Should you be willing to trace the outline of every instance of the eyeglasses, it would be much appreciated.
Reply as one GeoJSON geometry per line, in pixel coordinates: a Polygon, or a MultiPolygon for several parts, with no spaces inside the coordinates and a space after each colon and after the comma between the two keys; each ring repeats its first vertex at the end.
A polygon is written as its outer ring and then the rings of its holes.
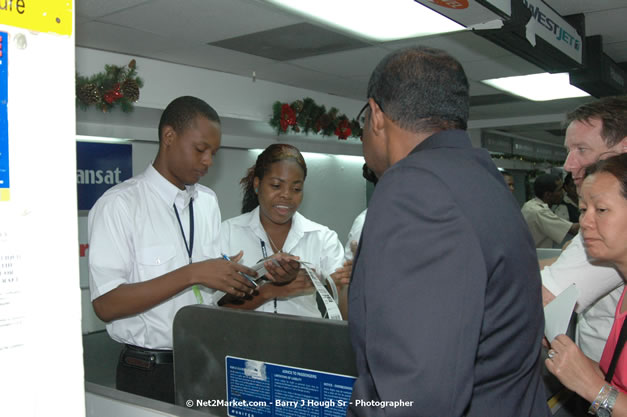
{"type": "Polygon", "coordinates": [[[369,104],[368,100],[363,107],[362,107],[357,116],[356,119],[359,122],[361,122],[361,119],[362,115],[367,108],[368,108],[369,104]]]}
{"type": "MultiPolygon", "coordinates": [[[[363,107],[362,107],[355,120],[356,120],[361,123],[362,123],[362,119],[361,121],[362,116],[365,111],[369,106],[369,101],[367,101],[363,107]]],[[[382,112],[384,112],[383,108],[382,107],[377,100],[373,98],[373,101],[378,105],[382,112]]],[[[365,120],[365,114],[363,117],[364,117],[365,120]]]]}

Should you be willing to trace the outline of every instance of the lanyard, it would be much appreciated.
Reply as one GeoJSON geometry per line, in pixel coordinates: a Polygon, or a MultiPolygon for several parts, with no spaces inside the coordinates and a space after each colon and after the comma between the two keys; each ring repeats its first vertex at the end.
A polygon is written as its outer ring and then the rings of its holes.
{"type": "MultiPolygon", "coordinates": [[[[261,239],[260,238],[260,242],[262,254],[263,258],[266,259],[268,255],[267,254],[266,246],[265,242],[261,239]]],[[[277,313],[277,299],[275,298],[273,299],[274,309],[274,313],[277,313]]]]}
{"type": "Polygon", "coordinates": [[[190,237],[189,242],[190,240],[189,246],[188,244],[180,217],[177,209],[175,203],[173,206],[180,228],[181,232],[189,258],[189,263],[192,264],[192,258],[194,239],[194,227],[193,204],[193,198],[191,198],[189,205],[189,219],[190,237]]]}
{"type": "MultiPolygon", "coordinates": [[[[177,209],[175,203],[173,206],[180,228],[181,232],[185,245],[189,258],[189,263],[192,264],[192,258],[194,239],[194,226],[193,203],[193,198],[191,198],[189,205],[189,217],[190,241],[188,246],[187,241],[181,220],[177,209]]],[[[198,303],[203,305],[204,301],[199,289],[198,289],[197,285],[193,285],[192,289],[198,303]]]]}

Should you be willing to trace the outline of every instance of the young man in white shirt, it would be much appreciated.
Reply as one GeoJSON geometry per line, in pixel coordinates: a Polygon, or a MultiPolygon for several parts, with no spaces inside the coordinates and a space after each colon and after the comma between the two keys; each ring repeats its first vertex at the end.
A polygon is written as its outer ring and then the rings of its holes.
{"type": "Polygon", "coordinates": [[[558,216],[550,209],[550,205],[556,204],[561,201],[563,196],[562,181],[557,175],[549,174],[544,174],[537,177],[534,183],[534,189],[535,197],[524,204],[521,210],[524,218],[532,235],[536,248],[551,248],[560,243],[566,236],[569,233],[574,235],[579,231],[579,223],[573,223],[558,216]]]}
{"type": "MultiPolygon", "coordinates": [[[[255,275],[254,271],[237,263],[241,254],[228,261],[222,258],[219,245],[220,213],[216,196],[212,190],[197,183],[212,164],[221,142],[220,119],[213,108],[198,98],[186,96],[173,100],[163,112],[159,126],[159,151],[153,163],[142,173],[108,190],[96,203],[90,212],[88,221],[90,252],[89,263],[92,304],[98,317],[107,323],[107,331],[114,340],[125,344],[117,368],[116,385],[118,389],[173,403],[174,395],[172,340],[173,317],[180,308],[195,303],[210,303],[214,289],[240,297],[253,293],[252,285],[240,272],[255,275]]],[[[287,280],[295,276],[297,266],[286,258],[280,260],[279,268],[269,263],[268,270],[275,280],[287,280]]]]}

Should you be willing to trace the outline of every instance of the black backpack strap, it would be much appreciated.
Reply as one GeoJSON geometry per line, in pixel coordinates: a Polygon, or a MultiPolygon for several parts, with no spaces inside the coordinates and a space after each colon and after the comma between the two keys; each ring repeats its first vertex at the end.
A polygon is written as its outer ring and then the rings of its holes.
{"type": "Polygon", "coordinates": [[[616,367],[622,350],[624,346],[625,342],[627,338],[627,317],[623,322],[619,336],[612,359],[609,367],[605,377],[606,381],[611,383],[612,378],[615,372],[616,367]]]}

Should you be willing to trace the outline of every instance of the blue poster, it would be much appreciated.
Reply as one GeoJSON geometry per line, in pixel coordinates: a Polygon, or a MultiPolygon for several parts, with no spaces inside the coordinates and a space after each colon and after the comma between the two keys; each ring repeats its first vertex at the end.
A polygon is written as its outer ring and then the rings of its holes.
{"type": "Polygon", "coordinates": [[[127,144],[94,143],[88,142],[77,142],[77,176],[78,210],[89,210],[100,196],[108,189],[132,176],[132,145],[127,144]]]}
{"type": "Polygon", "coordinates": [[[9,159],[8,126],[8,115],[7,111],[8,93],[8,61],[7,48],[8,42],[7,33],[0,31],[0,201],[8,201],[10,198],[10,182],[9,159]]]}
{"type": "Polygon", "coordinates": [[[227,415],[233,417],[345,417],[355,378],[350,376],[322,372],[226,356],[226,371],[227,415]]]}

